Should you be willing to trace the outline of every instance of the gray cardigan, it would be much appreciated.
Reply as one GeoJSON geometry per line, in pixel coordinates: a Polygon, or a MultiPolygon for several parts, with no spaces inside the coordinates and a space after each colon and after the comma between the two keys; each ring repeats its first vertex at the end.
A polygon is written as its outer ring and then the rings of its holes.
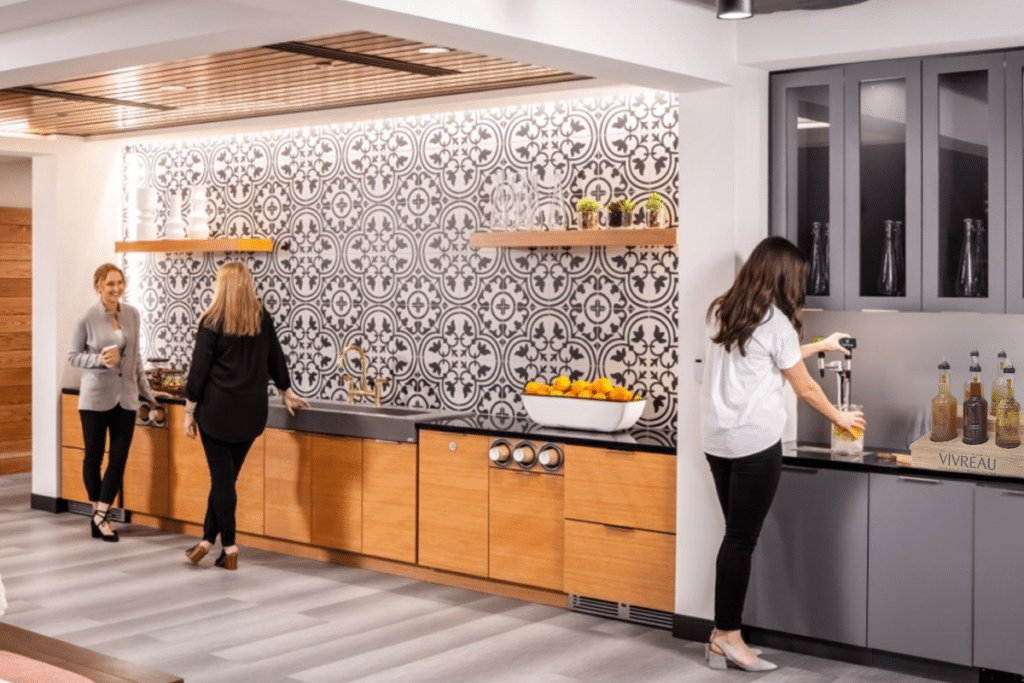
{"type": "Polygon", "coordinates": [[[105,366],[100,353],[103,348],[117,344],[114,331],[102,303],[98,303],[87,311],[77,323],[72,334],[69,362],[76,367],[82,368],[78,406],[79,410],[107,411],[118,405],[129,410],[137,410],[140,405],[140,395],[152,404],[155,400],[143,367],[139,345],[140,317],[138,310],[122,302],[119,306],[120,311],[119,322],[126,339],[126,345],[119,364],[111,368],[105,366]]]}

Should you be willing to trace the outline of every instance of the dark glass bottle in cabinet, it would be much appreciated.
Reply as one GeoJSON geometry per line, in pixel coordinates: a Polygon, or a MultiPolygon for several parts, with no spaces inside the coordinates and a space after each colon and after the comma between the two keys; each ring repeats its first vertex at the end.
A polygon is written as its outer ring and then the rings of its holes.
{"type": "Polygon", "coordinates": [[[814,282],[808,282],[807,307],[841,310],[844,305],[843,234],[843,68],[831,68],[773,75],[771,82],[771,166],[772,180],[771,203],[771,232],[784,236],[797,245],[808,260],[816,263],[814,282]],[[815,241],[819,247],[818,259],[813,259],[815,241]],[[819,252],[823,245],[827,245],[827,253],[819,252]]]}
{"type": "Polygon", "coordinates": [[[907,59],[845,66],[845,202],[846,310],[876,309],[921,310],[921,165],[921,59],[907,59]]]}
{"type": "Polygon", "coordinates": [[[1006,277],[1007,289],[1006,311],[1010,313],[1024,313],[1024,51],[1013,51],[1006,55],[1006,139],[1006,277]]]}
{"type": "Polygon", "coordinates": [[[1005,311],[1005,226],[1003,209],[1005,197],[1005,85],[1002,53],[923,59],[922,90],[923,133],[922,138],[923,310],[963,310],[997,312],[1005,311]],[[970,278],[965,286],[965,274],[970,278]]]}

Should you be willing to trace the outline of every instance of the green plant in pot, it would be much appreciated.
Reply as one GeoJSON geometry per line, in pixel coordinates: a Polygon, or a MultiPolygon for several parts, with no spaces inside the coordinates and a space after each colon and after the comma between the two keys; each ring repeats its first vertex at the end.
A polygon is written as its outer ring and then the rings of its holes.
{"type": "Polygon", "coordinates": [[[656,192],[652,192],[646,201],[645,205],[646,215],[646,223],[648,228],[656,228],[661,227],[663,214],[663,203],[660,195],[656,192]]]}
{"type": "Polygon", "coordinates": [[[588,197],[584,197],[577,203],[577,209],[580,214],[580,226],[582,230],[594,229],[597,227],[598,213],[601,208],[601,204],[595,199],[588,197]]]}
{"type": "Polygon", "coordinates": [[[610,201],[606,207],[609,213],[609,227],[630,227],[633,222],[633,211],[635,206],[631,199],[626,198],[621,200],[610,201]]]}

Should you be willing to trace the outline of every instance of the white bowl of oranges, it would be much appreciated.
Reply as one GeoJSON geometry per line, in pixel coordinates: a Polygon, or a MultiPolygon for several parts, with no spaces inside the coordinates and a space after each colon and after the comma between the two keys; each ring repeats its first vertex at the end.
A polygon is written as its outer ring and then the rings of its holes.
{"type": "Polygon", "coordinates": [[[637,400],[633,392],[624,387],[615,385],[607,378],[599,378],[591,382],[583,380],[571,381],[568,377],[560,376],[553,379],[551,383],[531,382],[526,385],[522,399],[525,409],[531,420],[542,426],[606,432],[612,432],[628,429],[636,423],[642,414],[647,400],[637,400]]]}

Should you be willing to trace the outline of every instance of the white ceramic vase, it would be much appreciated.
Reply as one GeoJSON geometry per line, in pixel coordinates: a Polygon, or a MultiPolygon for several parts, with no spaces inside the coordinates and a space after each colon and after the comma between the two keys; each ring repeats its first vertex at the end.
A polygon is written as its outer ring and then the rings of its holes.
{"type": "Polygon", "coordinates": [[[137,189],[136,199],[138,215],[136,227],[136,239],[142,241],[156,239],[157,228],[155,222],[157,211],[157,196],[155,188],[150,187],[137,189]]]}
{"type": "Polygon", "coordinates": [[[207,211],[207,192],[205,186],[195,186],[191,187],[190,207],[187,236],[191,239],[206,239],[210,237],[209,215],[207,211]]]}
{"type": "Polygon", "coordinates": [[[184,239],[186,236],[186,223],[182,217],[182,198],[180,192],[174,192],[170,194],[168,204],[168,216],[164,225],[164,235],[166,239],[184,239]]]}

